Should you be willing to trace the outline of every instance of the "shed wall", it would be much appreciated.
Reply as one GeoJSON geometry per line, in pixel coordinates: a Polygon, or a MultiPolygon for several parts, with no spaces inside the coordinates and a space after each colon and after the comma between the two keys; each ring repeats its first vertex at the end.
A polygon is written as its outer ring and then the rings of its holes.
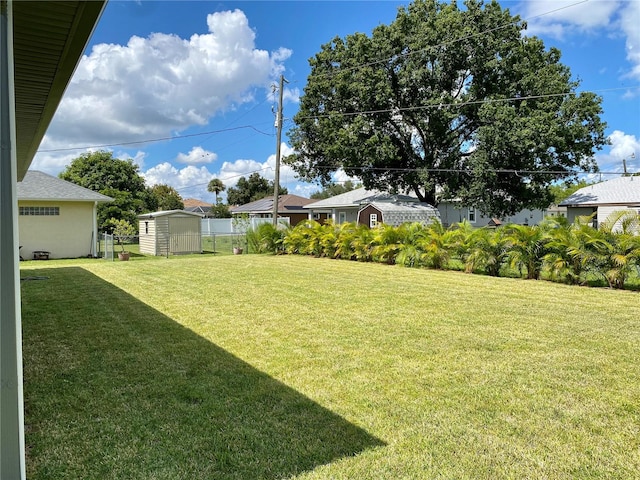
{"type": "Polygon", "coordinates": [[[385,218],[380,210],[371,205],[369,205],[361,210],[358,215],[358,224],[365,225],[369,227],[373,227],[370,223],[370,218],[371,214],[375,214],[377,217],[377,222],[380,223],[385,222],[385,218]]]}
{"type": "Polygon", "coordinates": [[[156,246],[156,236],[155,219],[152,218],[148,219],[141,219],[139,222],[139,239],[140,253],[153,255],[157,255],[156,246]]]}

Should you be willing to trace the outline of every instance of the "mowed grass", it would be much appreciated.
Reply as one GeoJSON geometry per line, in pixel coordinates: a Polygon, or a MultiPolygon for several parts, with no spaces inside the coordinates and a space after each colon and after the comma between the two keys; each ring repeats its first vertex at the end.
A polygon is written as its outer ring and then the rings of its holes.
{"type": "Polygon", "coordinates": [[[30,479],[84,478],[107,479],[247,479],[612,478],[640,478],[640,295],[636,292],[574,287],[550,283],[292,256],[240,256],[174,258],[144,262],[28,262],[21,275],[49,277],[22,283],[28,475],[30,479]]]}

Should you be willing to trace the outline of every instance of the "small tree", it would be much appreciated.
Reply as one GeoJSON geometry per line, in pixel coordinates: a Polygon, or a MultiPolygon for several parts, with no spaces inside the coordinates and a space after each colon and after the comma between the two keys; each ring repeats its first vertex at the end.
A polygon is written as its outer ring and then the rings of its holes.
{"type": "Polygon", "coordinates": [[[111,218],[108,223],[113,227],[113,234],[121,248],[124,253],[124,242],[130,242],[136,235],[136,230],[134,226],[128,221],[123,219],[119,219],[111,218]]]}

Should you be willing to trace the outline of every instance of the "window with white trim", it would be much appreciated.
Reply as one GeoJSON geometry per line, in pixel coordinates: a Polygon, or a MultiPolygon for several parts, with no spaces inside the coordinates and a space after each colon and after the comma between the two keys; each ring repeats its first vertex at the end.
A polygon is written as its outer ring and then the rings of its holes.
{"type": "Polygon", "coordinates": [[[475,223],[476,221],[476,211],[474,207],[469,207],[468,210],[468,221],[471,223],[475,223]]]}
{"type": "Polygon", "coordinates": [[[370,228],[377,226],[378,222],[378,218],[377,214],[373,213],[371,214],[370,215],[370,219],[369,224],[370,228]]]}
{"type": "Polygon", "coordinates": [[[338,223],[341,224],[346,222],[346,212],[339,212],[339,217],[338,215],[339,220],[338,223]]]}

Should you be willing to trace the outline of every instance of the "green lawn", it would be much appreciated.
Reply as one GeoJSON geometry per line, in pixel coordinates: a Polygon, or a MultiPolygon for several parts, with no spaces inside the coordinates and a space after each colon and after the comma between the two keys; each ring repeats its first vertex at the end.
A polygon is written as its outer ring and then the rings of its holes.
{"type": "Polygon", "coordinates": [[[21,276],[49,278],[22,282],[24,338],[27,463],[29,479],[296,479],[547,478],[640,478],[640,298],[637,292],[572,287],[550,283],[303,257],[246,255],[240,256],[195,256],[136,262],[73,261],[25,262],[21,276]]]}

